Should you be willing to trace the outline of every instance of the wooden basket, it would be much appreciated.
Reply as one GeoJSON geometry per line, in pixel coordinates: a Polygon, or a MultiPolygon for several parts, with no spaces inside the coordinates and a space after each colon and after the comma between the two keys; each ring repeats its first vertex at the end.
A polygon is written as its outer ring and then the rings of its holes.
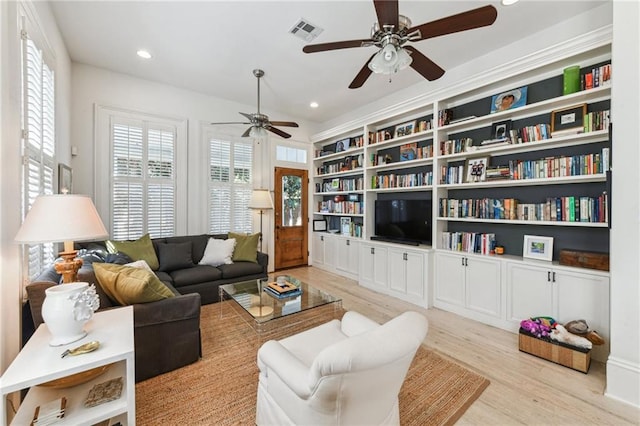
{"type": "Polygon", "coordinates": [[[553,341],[548,341],[537,338],[520,329],[519,336],[519,350],[539,357],[584,373],[587,373],[590,366],[590,350],[572,347],[553,341]]]}

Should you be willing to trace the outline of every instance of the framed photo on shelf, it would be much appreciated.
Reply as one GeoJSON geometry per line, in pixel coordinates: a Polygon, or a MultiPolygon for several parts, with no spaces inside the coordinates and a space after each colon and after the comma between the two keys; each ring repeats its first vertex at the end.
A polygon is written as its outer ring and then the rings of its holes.
{"type": "Polygon", "coordinates": [[[494,140],[504,139],[509,137],[509,133],[512,127],[512,120],[506,120],[492,124],[491,138],[494,140]]]}
{"type": "Polygon", "coordinates": [[[67,194],[72,193],[72,168],[62,163],[58,163],[58,194],[67,194]]]}
{"type": "Polygon", "coordinates": [[[340,230],[342,235],[350,235],[351,229],[351,218],[349,217],[341,217],[340,220],[340,230]]]}
{"type": "Polygon", "coordinates": [[[313,221],[313,231],[318,232],[322,232],[327,231],[327,224],[326,220],[322,219],[316,220],[315,218],[313,221]]]}
{"type": "Polygon", "coordinates": [[[551,116],[551,132],[566,132],[567,134],[583,132],[584,124],[584,117],[587,112],[587,103],[564,109],[552,111],[551,116]]]}
{"type": "Polygon", "coordinates": [[[527,101],[527,86],[504,92],[493,96],[491,100],[491,113],[517,108],[526,105],[527,101]]]}
{"type": "Polygon", "coordinates": [[[341,152],[345,151],[350,148],[349,147],[349,146],[350,141],[348,137],[347,139],[340,140],[336,142],[336,152],[341,152]]]}
{"type": "Polygon", "coordinates": [[[412,142],[414,143],[404,144],[400,146],[400,161],[406,161],[415,160],[417,157],[417,142],[412,142]]]}
{"type": "Polygon", "coordinates": [[[524,235],[523,250],[523,257],[538,260],[548,261],[551,262],[553,255],[553,244],[554,238],[552,237],[528,235],[524,235]]]}
{"type": "Polygon", "coordinates": [[[404,136],[413,134],[415,130],[416,122],[415,120],[410,122],[405,123],[395,126],[395,134],[394,138],[396,138],[404,136]]]}
{"type": "Polygon", "coordinates": [[[488,165],[489,157],[479,157],[477,158],[472,158],[467,160],[465,167],[465,182],[469,183],[474,182],[481,182],[485,181],[486,173],[486,169],[488,165]]]}

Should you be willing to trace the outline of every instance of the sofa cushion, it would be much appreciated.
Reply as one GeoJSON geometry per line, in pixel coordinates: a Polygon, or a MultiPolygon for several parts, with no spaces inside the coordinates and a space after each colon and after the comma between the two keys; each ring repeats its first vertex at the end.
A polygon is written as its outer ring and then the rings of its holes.
{"type": "Polygon", "coordinates": [[[184,242],[182,243],[162,243],[156,244],[157,250],[158,248],[159,271],[169,272],[180,269],[190,268],[194,266],[192,258],[192,246],[191,242],[184,242]]]}
{"type": "Polygon", "coordinates": [[[148,263],[152,270],[157,270],[159,267],[159,263],[149,235],[148,233],[134,241],[118,241],[108,240],[106,244],[107,248],[110,253],[114,253],[121,252],[129,256],[133,260],[144,260],[148,263]]]}
{"type": "Polygon", "coordinates": [[[94,263],[93,266],[98,282],[108,296],[115,300],[122,305],[129,305],[139,303],[146,303],[174,297],[174,293],[151,272],[143,269],[111,264],[101,263],[94,263]]]}
{"type": "Polygon", "coordinates": [[[179,288],[182,286],[191,285],[207,282],[218,280],[222,278],[222,272],[217,268],[205,265],[197,265],[191,268],[172,271],[170,275],[173,281],[174,287],[179,288]]]}
{"type": "Polygon", "coordinates": [[[236,239],[236,244],[232,258],[233,262],[242,261],[257,263],[257,246],[260,234],[258,233],[250,235],[233,233],[229,231],[228,237],[236,239]]]}
{"type": "Polygon", "coordinates": [[[224,240],[214,238],[210,238],[207,245],[203,256],[199,263],[201,265],[217,266],[225,264],[233,264],[232,257],[236,243],[236,239],[232,238],[224,240]]]}
{"type": "MultiPolygon", "coordinates": [[[[167,237],[157,241],[171,244],[176,243],[190,242],[192,245],[192,259],[194,264],[198,264],[202,257],[206,246],[208,242],[209,236],[204,234],[188,236],[181,236],[167,237]]],[[[153,241],[156,242],[155,238],[153,241]]]]}
{"type": "Polygon", "coordinates": [[[173,283],[173,279],[172,278],[169,274],[168,272],[159,271],[155,271],[156,276],[164,283],[167,284],[171,284],[173,283]]]}
{"type": "Polygon", "coordinates": [[[233,264],[229,264],[221,265],[217,268],[221,271],[223,279],[228,279],[257,274],[261,274],[263,271],[263,267],[257,263],[247,262],[234,262],[233,264]]]}

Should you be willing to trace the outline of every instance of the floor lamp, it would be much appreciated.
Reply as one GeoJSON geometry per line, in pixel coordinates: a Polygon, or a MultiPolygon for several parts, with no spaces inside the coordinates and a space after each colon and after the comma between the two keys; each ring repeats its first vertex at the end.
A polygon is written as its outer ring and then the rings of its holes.
{"type": "Polygon", "coordinates": [[[260,234],[259,238],[260,250],[262,253],[262,243],[263,237],[262,233],[263,229],[263,218],[264,210],[270,210],[274,208],[273,202],[270,193],[268,189],[253,189],[250,200],[248,204],[248,208],[255,210],[259,210],[260,218],[260,234]]]}

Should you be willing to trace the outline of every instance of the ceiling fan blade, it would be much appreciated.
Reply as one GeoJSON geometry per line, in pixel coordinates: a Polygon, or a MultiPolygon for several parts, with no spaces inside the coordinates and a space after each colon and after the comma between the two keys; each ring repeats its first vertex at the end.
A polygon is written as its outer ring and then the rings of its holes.
{"type": "Polygon", "coordinates": [[[243,137],[249,137],[251,130],[253,126],[251,127],[250,127],[240,136],[243,137]]]}
{"type": "Polygon", "coordinates": [[[451,16],[427,23],[414,27],[407,31],[409,34],[419,29],[420,33],[420,37],[411,41],[417,41],[463,31],[473,29],[490,25],[494,23],[497,17],[497,11],[495,7],[489,5],[451,16]]]}
{"type": "Polygon", "coordinates": [[[303,47],[303,52],[308,53],[313,53],[317,52],[333,50],[349,48],[362,47],[364,43],[368,43],[373,41],[370,39],[363,39],[359,40],[354,40],[334,42],[315,44],[311,45],[307,45],[303,47]]]}
{"type": "Polygon", "coordinates": [[[398,31],[398,20],[399,16],[398,7],[398,0],[373,0],[376,12],[378,19],[379,26],[382,31],[384,25],[393,25],[394,31],[398,31]]]}
{"type": "Polygon", "coordinates": [[[269,125],[266,125],[264,128],[269,131],[278,135],[284,138],[289,138],[292,136],[291,135],[287,133],[269,125]]]}
{"type": "Polygon", "coordinates": [[[354,89],[359,88],[364,84],[372,72],[369,68],[368,64],[377,53],[376,51],[366,62],[349,86],[350,89],[354,89]]]}
{"type": "Polygon", "coordinates": [[[212,122],[211,125],[223,125],[238,124],[249,125],[253,123],[248,122],[212,122]]]}
{"type": "Polygon", "coordinates": [[[288,121],[270,121],[269,124],[273,126],[295,127],[297,127],[296,128],[300,126],[297,123],[288,121]]]}
{"type": "Polygon", "coordinates": [[[411,46],[405,46],[404,48],[411,52],[412,61],[410,66],[428,80],[431,81],[435,80],[441,77],[445,72],[442,68],[425,56],[420,52],[416,49],[411,46]]]}
{"type": "MultiPolygon", "coordinates": [[[[253,116],[252,114],[242,113],[244,112],[239,112],[239,114],[243,115],[245,117],[249,120],[251,121],[253,120],[253,116]]],[[[250,124],[252,123],[247,123],[250,124]]]]}

